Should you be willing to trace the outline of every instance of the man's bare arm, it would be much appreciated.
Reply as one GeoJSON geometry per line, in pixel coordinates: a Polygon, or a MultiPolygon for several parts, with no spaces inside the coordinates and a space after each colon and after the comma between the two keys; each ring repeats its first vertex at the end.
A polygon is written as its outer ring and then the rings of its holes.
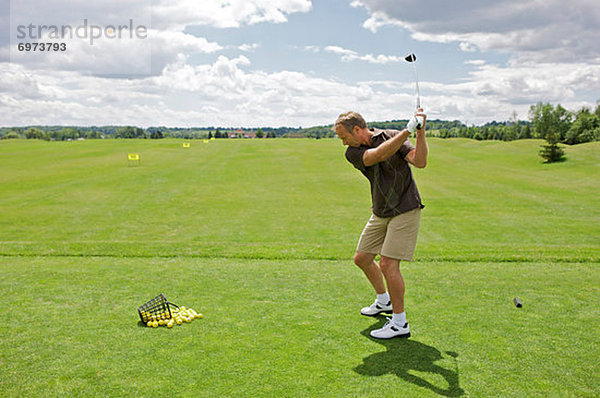
{"type": "Polygon", "coordinates": [[[410,134],[410,133],[406,128],[398,134],[375,148],[371,148],[364,152],[363,157],[363,162],[366,167],[368,167],[383,161],[387,159],[393,155],[399,150],[410,134]]]}
{"type": "Polygon", "coordinates": [[[405,158],[411,164],[418,168],[425,168],[427,164],[428,149],[426,141],[425,136],[424,130],[419,130],[417,133],[415,148],[408,153],[405,158]]]}
{"type": "MultiPolygon", "coordinates": [[[[423,122],[421,128],[416,131],[416,139],[415,148],[408,153],[405,158],[411,164],[418,168],[422,168],[426,167],[427,162],[428,150],[425,134],[426,115],[421,113],[416,114],[423,117],[423,122]]],[[[422,108],[418,110],[422,112],[422,108]]]]}

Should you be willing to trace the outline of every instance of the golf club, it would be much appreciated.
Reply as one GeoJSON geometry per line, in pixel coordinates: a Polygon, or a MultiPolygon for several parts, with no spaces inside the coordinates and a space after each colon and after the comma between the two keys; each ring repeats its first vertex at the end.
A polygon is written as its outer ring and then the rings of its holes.
{"type": "Polygon", "coordinates": [[[417,99],[416,106],[417,104],[417,109],[421,109],[420,101],[420,97],[418,79],[417,71],[416,66],[416,57],[414,53],[410,53],[404,58],[406,62],[412,63],[414,70],[416,86],[417,99]]]}

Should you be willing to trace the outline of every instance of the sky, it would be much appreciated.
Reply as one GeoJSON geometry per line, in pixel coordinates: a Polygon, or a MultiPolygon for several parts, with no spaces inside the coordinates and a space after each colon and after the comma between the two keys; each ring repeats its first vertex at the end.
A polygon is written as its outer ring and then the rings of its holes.
{"type": "Polygon", "coordinates": [[[360,112],[367,121],[406,119],[415,111],[416,96],[414,67],[403,59],[410,52],[415,54],[422,106],[430,119],[459,120],[470,125],[516,118],[527,121],[529,107],[539,101],[562,105],[571,110],[595,106],[600,96],[600,7],[597,0],[518,0],[320,0],[48,0],[44,1],[0,0],[0,126],[53,125],[120,125],[184,127],[304,127],[332,124],[338,114],[351,109],[360,112]],[[19,51],[18,46],[33,42],[64,43],[64,51],[19,51]]]}

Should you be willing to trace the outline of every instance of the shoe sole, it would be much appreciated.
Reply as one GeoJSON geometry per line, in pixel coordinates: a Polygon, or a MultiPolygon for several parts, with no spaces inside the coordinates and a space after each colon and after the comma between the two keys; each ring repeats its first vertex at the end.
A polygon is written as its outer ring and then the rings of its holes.
{"type": "Polygon", "coordinates": [[[402,334],[390,337],[379,337],[373,336],[371,335],[372,338],[379,339],[383,339],[387,340],[395,338],[407,338],[411,337],[411,333],[409,332],[410,333],[402,334]]]}
{"type": "Polygon", "coordinates": [[[373,314],[365,314],[361,312],[361,315],[365,316],[374,317],[383,313],[385,313],[389,314],[393,313],[393,310],[383,310],[373,314]]]}

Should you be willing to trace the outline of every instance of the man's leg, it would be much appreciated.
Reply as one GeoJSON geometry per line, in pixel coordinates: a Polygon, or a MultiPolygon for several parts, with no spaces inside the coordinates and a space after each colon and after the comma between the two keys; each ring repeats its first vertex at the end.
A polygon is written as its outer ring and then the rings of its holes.
{"type": "Polygon", "coordinates": [[[405,285],[404,280],[399,268],[399,264],[400,260],[411,261],[415,249],[419,227],[421,209],[415,209],[392,218],[388,224],[384,242],[382,246],[381,255],[380,268],[386,280],[393,308],[393,313],[400,314],[404,312],[404,305],[405,285]]]}
{"type": "Polygon", "coordinates": [[[381,256],[380,269],[384,276],[387,283],[387,287],[391,302],[392,302],[393,313],[398,314],[404,312],[404,305],[405,283],[399,268],[399,260],[383,256],[381,256]]]}
{"type": "Polygon", "coordinates": [[[374,260],[376,254],[367,253],[359,251],[356,251],[354,258],[354,263],[363,271],[370,283],[371,283],[377,294],[382,294],[386,292],[382,271],[378,265],[374,260]]]}
{"type": "Polygon", "coordinates": [[[380,267],[374,260],[376,253],[380,252],[386,234],[388,219],[384,218],[380,218],[372,215],[362,233],[354,257],[354,261],[356,265],[360,267],[373,287],[377,295],[375,302],[369,306],[361,309],[361,314],[367,316],[375,316],[383,312],[389,312],[392,310],[390,298],[387,292],[380,267]]]}
{"type": "Polygon", "coordinates": [[[404,213],[394,217],[390,220],[382,247],[381,252],[380,268],[386,280],[393,311],[392,318],[383,328],[371,331],[370,336],[377,338],[385,339],[397,337],[410,337],[410,330],[404,310],[405,283],[399,268],[400,259],[409,261],[412,259],[416,243],[417,236],[420,218],[420,208],[404,213]]]}
{"type": "Polygon", "coordinates": [[[391,299],[393,312],[392,319],[385,324],[383,328],[370,331],[370,335],[375,338],[384,339],[388,339],[396,337],[410,337],[410,329],[404,311],[404,298],[405,288],[404,281],[399,269],[399,260],[394,258],[386,257],[382,255],[380,263],[382,272],[386,280],[389,294],[391,299]]]}

